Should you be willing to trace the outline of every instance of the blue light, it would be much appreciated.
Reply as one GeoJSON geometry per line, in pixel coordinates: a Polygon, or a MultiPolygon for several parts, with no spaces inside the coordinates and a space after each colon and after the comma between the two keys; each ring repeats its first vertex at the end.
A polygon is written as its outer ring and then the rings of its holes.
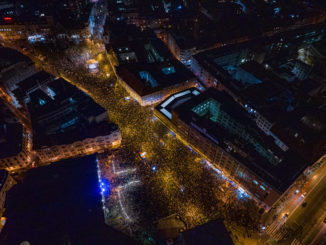
{"type": "Polygon", "coordinates": [[[61,127],[63,129],[73,125],[78,121],[78,117],[74,117],[73,119],[67,122],[62,124],[61,127]]]}
{"type": "Polygon", "coordinates": [[[42,106],[46,104],[46,101],[42,100],[44,99],[39,98],[39,104],[42,106]]]}
{"type": "Polygon", "coordinates": [[[175,69],[172,65],[172,67],[166,67],[162,68],[162,71],[164,75],[168,75],[176,73],[175,69]]]}
{"type": "Polygon", "coordinates": [[[176,8],[179,10],[183,9],[182,8],[182,5],[180,5],[176,8]]]}
{"type": "Polygon", "coordinates": [[[276,8],[274,8],[274,14],[279,14],[280,12],[280,8],[278,7],[276,8]]]}
{"type": "Polygon", "coordinates": [[[237,193],[238,199],[249,198],[251,197],[244,191],[245,190],[240,187],[238,187],[236,191],[237,193]]]}
{"type": "Polygon", "coordinates": [[[106,179],[102,179],[104,180],[100,180],[99,183],[100,191],[103,196],[109,196],[111,192],[110,187],[110,182],[106,179]]]}
{"type": "Polygon", "coordinates": [[[70,103],[74,104],[76,101],[72,98],[70,97],[69,99],[70,103]]]}
{"type": "Polygon", "coordinates": [[[152,169],[153,172],[155,173],[157,170],[156,166],[153,166],[152,169]]]}

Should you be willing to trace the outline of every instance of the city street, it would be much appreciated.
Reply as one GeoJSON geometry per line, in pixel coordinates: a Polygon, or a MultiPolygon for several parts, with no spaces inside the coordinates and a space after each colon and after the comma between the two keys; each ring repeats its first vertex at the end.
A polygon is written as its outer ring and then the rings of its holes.
{"type": "Polygon", "coordinates": [[[292,244],[294,237],[302,244],[316,244],[320,245],[326,230],[326,225],[323,221],[326,216],[326,195],[320,194],[326,192],[326,171],[321,171],[325,169],[322,168],[311,176],[311,181],[307,183],[307,194],[292,194],[295,195],[294,199],[288,207],[283,210],[283,212],[277,220],[272,225],[267,228],[268,233],[276,240],[277,240],[282,244],[292,244]]]}
{"type": "Polygon", "coordinates": [[[305,198],[304,202],[307,203],[305,207],[299,205],[294,211],[288,218],[284,226],[294,231],[298,240],[301,240],[302,244],[309,244],[319,232],[322,228],[323,230],[326,225],[323,221],[325,217],[326,213],[326,195],[320,193],[326,193],[326,172],[323,172],[316,182],[312,189],[305,198]]]}

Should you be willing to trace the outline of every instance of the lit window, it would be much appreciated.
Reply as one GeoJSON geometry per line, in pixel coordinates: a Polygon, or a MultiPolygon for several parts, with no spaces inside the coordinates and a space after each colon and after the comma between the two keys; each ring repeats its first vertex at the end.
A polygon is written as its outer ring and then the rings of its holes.
{"type": "Polygon", "coordinates": [[[163,74],[168,75],[176,73],[175,69],[172,65],[172,67],[166,67],[162,68],[162,70],[163,74]]]}
{"type": "Polygon", "coordinates": [[[42,100],[44,99],[39,98],[39,104],[42,106],[46,104],[46,101],[42,100]]]}

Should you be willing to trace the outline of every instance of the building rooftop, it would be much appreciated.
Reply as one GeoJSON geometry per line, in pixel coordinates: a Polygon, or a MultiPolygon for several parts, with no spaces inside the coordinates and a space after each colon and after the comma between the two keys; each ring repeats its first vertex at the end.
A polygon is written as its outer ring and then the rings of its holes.
{"type": "Polygon", "coordinates": [[[7,48],[0,46],[0,71],[3,69],[8,67],[16,63],[23,61],[30,61],[29,58],[25,56],[19,52],[13,49],[7,48]]]}
{"type": "Polygon", "coordinates": [[[320,41],[314,44],[313,45],[316,50],[324,57],[326,57],[326,49],[325,44],[326,46],[326,41],[324,40],[322,41],[320,41]]]}
{"type": "Polygon", "coordinates": [[[0,243],[4,245],[19,244],[23,241],[28,241],[32,244],[50,244],[54,245],[67,244],[89,245],[91,244],[104,245],[108,244],[125,245],[131,245],[136,244],[132,239],[118,231],[105,224],[97,173],[96,157],[93,155],[86,157],[61,161],[57,163],[28,171],[23,182],[18,183],[8,192],[5,206],[6,210],[4,215],[7,219],[6,224],[0,235],[0,243]]]}
{"type": "Polygon", "coordinates": [[[291,147],[307,162],[312,164],[316,161],[325,153],[326,139],[326,108],[324,107],[317,108],[312,106],[307,105],[298,108],[288,114],[285,119],[274,125],[270,130],[275,134],[286,144],[291,147]]]}
{"type": "Polygon", "coordinates": [[[243,39],[250,39],[247,37],[257,37],[261,32],[260,23],[251,17],[247,17],[241,13],[238,6],[226,3],[215,3],[215,5],[221,5],[214,8],[206,8],[201,7],[196,11],[191,12],[175,18],[175,21],[171,20],[172,24],[172,28],[169,31],[176,41],[177,45],[182,49],[190,49],[195,48],[198,50],[203,50],[238,40],[243,39]],[[231,12],[235,12],[237,14],[231,14],[231,12]]]}
{"type": "Polygon", "coordinates": [[[111,40],[110,44],[113,48],[116,54],[120,64],[127,63],[136,63],[134,62],[147,63],[164,62],[173,59],[172,55],[168,49],[162,41],[156,37],[153,31],[148,31],[140,32],[140,30],[134,26],[127,25],[123,24],[117,24],[119,25],[113,27],[111,40]],[[120,27],[116,30],[117,26],[120,27]]]}
{"type": "Polygon", "coordinates": [[[39,73],[35,75],[40,80],[36,82],[37,79],[27,79],[22,82],[22,87],[19,88],[22,93],[30,92],[26,96],[25,100],[31,117],[33,130],[33,148],[47,147],[55,145],[68,144],[81,140],[109,134],[116,129],[115,125],[105,120],[108,119],[106,110],[96,103],[87,95],[61,78],[53,80],[47,73],[39,73]]]}
{"type": "Polygon", "coordinates": [[[223,221],[221,220],[215,220],[189,230],[182,232],[182,239],[185,245],[197,245],[201,244],[210,245],[232,245],[234,244],[231,238],[230,237],[229,233],[225,227],[223,221]]]}
{"type": "Polygon", "coordinates": [[[54,80],[54,77],[50,74],[44,71],[41,71],[37,73],[18,83],[21,90],[25,93],[28,93],[35,88],[36,88],[52,80],[54,80]]]}
{"type": "Polygon", "coordinates": [[[232,156],[275,188],[283,192],[292,182],[308,165],[308,164],[290,150],[285,152],[275,145],[273,139],[265,135],[256,125],[247,112],[228,95],[224,92],[220,92],[214,89],[210,89],[199,95],[195,96],[183,103],[181,101],[182,97],[172,100],[169,98],[156,107],[157,110],[162,109],[162,105],[170,101],[175,104],[170,108],[165,104],[165,109],[169,112],[163,114],[168,118],[174,120],[173,115],[175,115],[184,122],[203,134],[220,147],[231,154],[232,156]],[[229,121],[227,125],[223,124],[225,120],[229,121]],[[240,131],[235,129],[240,127],[240,131]]]}
{"type": "Polygon", "coordinates": [[[173,61],[162,63],[145,64],[141,63],[133,64],[128,64],[122,65],[117,68],[118,75],[133,89],[140,95],[143,96],[162,89],[174,86],[195,79],[195,77],[186,67],[176,60],[171,60],[173,61]]]}
{"type": "Polygon", "coordinates": [[[5,109],[4,105],[0,102],[0,158],[4,158],[14,156],[16,155],[21,151],[22,147],[22,142],[23,128],[21,124],[17,122],[16,118],[14,116],[10,111],[5,109]]]}

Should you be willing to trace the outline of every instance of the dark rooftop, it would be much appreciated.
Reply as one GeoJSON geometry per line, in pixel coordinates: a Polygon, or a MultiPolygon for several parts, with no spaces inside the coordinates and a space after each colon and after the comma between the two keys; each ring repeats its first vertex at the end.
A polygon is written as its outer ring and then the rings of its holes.
{"type": "Polygon", "coordinates": [[[127,64],[119,66],[117,70],[119,76],[141,96],[146,95],[159,90],[162,89],[177,85],[190,80],[195,79],[195,76],[182,64],[178,61],[174,60],[170,62],[147,64],[140,63],[134,64],[127,64]]]}
{"type": "Polygon", "coordinates": [[[15,118],[9,110],[5,110],[3,106],[5,106],[0,102],[0,158],[4,158],[14,156],[18,154],[21,150],[22,146],[22,140],[23,128],[21,124],[17,122],[15,118]]]}
{"type": "MultiPolygon", "coordinates": [[[[33,148],[39,148],[45,146],[49,146],[65,144],[69,144],[82,139],[95,137],[102,135],[107,135],[117,128],[115,125],[106,121],[98,122],[92,119],[98,116],[108,112],[95,102],[87,95],[77,88],[71,85],[64,79],[60,78],[47,83],[46,86],[41,87],[35,83],[35,80],[29,80],[34,82],[35,86],[32,92],[28,95],[29,101],[27,104],[31,117],[33,128],[33,148]]],[[[38,75],[37,78],[44,77],[38,82],[44,84],[49,78],[46,72],[38,75]]],[[[31,85],[33,83],[27,83],[25,79],[23,86],[31,85]]]]}
{"type": "Polygon", "coordinates": [[[226,229],[222,220],[216,220],[205,224],[186,231],[182,233],[182,237],[185,245],[232,245],[234,244],[232,240],[229,235],[229,233],[226,229]]]}
{"type": "Polygon", "coordinates": [[[287,115],[286,119],[274,125],[271,129],[272,132],[278,135],[279,138],[286,144],[290,146],[307,162],[311,164],[318,160],[325,152],[326,138],[326,108],[316,108],[312,106],[302,106],[291,112],[287,115]]]}
{"type": "Polygon", "coordinates": [[[84,245],[105,245],[109,244],[122,245],[131,245],[136,243],[128,237],[120,232],[106,225],[105,225],[97,174],[96,159],[94,155],[81,158],[67,160],[55,163],[49,166],[41,167],[31,170],[27,173],[23,182],[19,183],[10,190],[7,195],[5,216],[7,217],[7,222],[0,236],[0,243],[4,245],[16,245],[23,241],[28,241],[34,245],[57,245],[61,244],[84,245]]]}
{"type": "Polygon", "coordinates": [[[19,86],[22,91],[26,92],[33,88],[37,86],[39,86],[54,79],[54,77],[50,74],[44,71],[41,71],[37,73],[20,82],[19,81],[19,86]]]}
{"type": "Polygon", "coordinates": [[[324,40],[322,41],[320,41],[318,42],[313,45],[316,50],[324,57],[326,57],[326,50],[325,45],[326,47],[326,41],[324,40]]]}
{"type": "Polygon", "coordinates": [[[169,50],[166,46],[161,40],[157,38],[153,31],[147,31],[139,32],[139,29],[134,26],[118,24],[117,26],[113,25],[112,35],[111,39],[110,44],[108,48],[112,46],[119,60],[119,63],[127,63],[134,62],[136,56],[136,62],[145,63],[164,62],[173,59],[172,55],[169,50]],[[125,56],[129,56],[128,60],[125,56]],[[119,26],[118,30],[115,29],[119,26]]]}
{"type": "MultiPolygon", "coordinates": [[[[210,89],[205,92],[172,109],[178,116],[182,120],[189,124],[194,124],[201,128],[205,129],[207,134],[217,142],[220,147],[227,151],[227,142],[230,142],[238,146],[247,155],[245,156],[236,152],[230,152],[232,156],[270,184],[281,191],[284,191],[301,172],[307,167],[308,163],[295,154],[291,150],[284,152],[275,145],[272,139],[264,134],[249,117],[245,110],[239,105],[227,94],[214,89],[210,89]],[[213,99],[221,103],[220,110],[224,111],[238,122],[242,124],[246,131],[265,149],[263,154],[259,153],[250,143],[241,142],[240,138],[235,141],[236,136],[215,122],[205,116],[203,117],[194,112],[193,109],[200,104],[209,100],[213,99]],[[273,152],[271,157],[269,152],[273,152]]],[[[162,105],[163,101],[158,107],[162,105]]]]}
{"type": "Polygon", "coordinates": [[[0,123],[1,128],[0,129],[0,139],[3,134],[5,141],[2,143],[0,143],[0,158],[4,158],[14,156],[18,154],[21,150],[23,128],[21,124],[17,123],[8,123],[2,124],[0,123]]]}
{"type": "Polygon", "coordinates": [[[0,46],[0,70],[3,70],[1,69],[6,68],[18,62],[23,61],[30,61],[28,57],[25,56],[17,51],[13,49],[7,48],[0,46]]]}

